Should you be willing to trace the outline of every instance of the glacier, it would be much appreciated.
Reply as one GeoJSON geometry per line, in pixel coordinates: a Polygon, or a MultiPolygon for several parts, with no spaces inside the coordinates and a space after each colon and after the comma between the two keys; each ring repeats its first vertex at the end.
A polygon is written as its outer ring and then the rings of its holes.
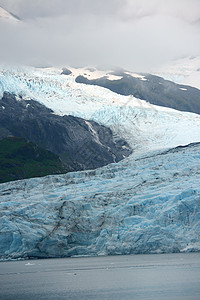
{"type": "Polygon", "coordinates": [[[0,68],[0,94],[7,91],[25,99],[33,99],[38,101],[53,110],[55,114],[69,114],[91,120],[110,127],[116,134],[126,139],[133,149],[133,154],[118,163],[114,163],[99,169],[18,181],[0,184],[0,259],[16,258],[47,257],[59,257],[83,255],[102,255],[148,253],[162,253],[196,251],[200,251],[200,154],[200,116],[192,113],[182,112],[167,108],[155,106],[131,96],[121,96],[101,87],[91,86],[76,83],[74,76],[62,76],[59,69],[36,69],[26,67],[13,69],[0,68]]]}
{"type": "Polygon", "coordinates": [[[37,101],[54,111],[54,113],[61,115],[70,115],[96,121],[98,123],[110,127],[112,131],[127,141],[135,151],[143,152],[174,147],[200,141],[200,136],[199,132],[200,124],[200,116],[193,113],[182,112],[171,109],[150,104],[146,101],[138,99],[132,96],[125,96],[119,95],[105,88],[77,83],[75,81],[77,73],[67,76],[60,75],[63,69],[51,68],[41,69],[26,67],[10,67],[0,66],[0,97],[2,97],[4,92],[8,92],[16,95],[24,99],[32,99],[37,101]]]}
{"type": "Polygon", "coordinates": [[[186,147],[178,148],[139,159],[127,158],[119,163],[110,165],[96,170],[71,173],[64,175],[54,176],[18,181],[0,185],[0,206],[1,210],[0,227],[0,255],[2,259],[13,258],[58,257],[85,255],[103,255],[149,253],[160,253],[196,251],[200,251],[200,154],[200,144],[194,144],[186,147]]]}

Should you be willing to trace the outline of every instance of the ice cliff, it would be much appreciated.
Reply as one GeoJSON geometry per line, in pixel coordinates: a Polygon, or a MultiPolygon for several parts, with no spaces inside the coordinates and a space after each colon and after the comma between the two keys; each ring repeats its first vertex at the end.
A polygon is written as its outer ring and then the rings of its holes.
{"type": "Polygon", "coordinates": [[[117,164],[113,164],[97,170],[72,173],[58,176],[50,176],[42,178],[19,181],[0,185],[1,190],[0,249],[1,258],[38,257],[58,257],[80,255],[103,255],[141,253],[154,253],[188,251],[200,251],[200,189],[199,185],[200,179],[200,144],[195,144],[184,148],[178,148],[168,152],[136,160],[129,158],[117,164]]]}

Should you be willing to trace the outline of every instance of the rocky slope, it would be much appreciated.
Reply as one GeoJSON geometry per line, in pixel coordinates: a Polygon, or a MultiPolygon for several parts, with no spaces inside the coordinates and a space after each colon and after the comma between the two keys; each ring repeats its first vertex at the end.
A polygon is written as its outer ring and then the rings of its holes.
{"type": "Polygon", "coordinates": [[[200,113],[200,90],[190,86],[176,84],[173,82],[154,75],[148,74],[137,74],[137,76],[133,74],[122,71],[120,72],[114,72],[113,74],[122,78],[111,80],[105,76],[95,79],[89,79],[83,76],[77,76],[76,82],[81,83],[101,86],[109,89],[112,91],[122,95],[132,95],[137,98],[145,100],[153,104],[172,108],[183,111],[187,111],[196,113],[200,113]]]}
{"type": "Polygon", "coordinates": [[[49,151],[43,149],[37,146],[36,144],[29,142],[22,138],[12,137],[8,137],[0,140],[0,183],[16,180],[43,176],[51,174],[56,174],[65,173],[68,171],[67,167],[64,168],[60,160],[56,155],[49,151]]]}
{"type": "Polygon", "coordinates": [[[21,137],[38,145],[54,153],[59,156],[63,164],[66,166],[67,170],[79,170],[96,168],[112,162],[117,162],[129,155],[132,151],[125,141],[116,137],[114,138],[110,129],[98,124],[93,121],[87,121],[83,119],[71,116],[61,116],[55,115],[52,111],[36,101],[30,100],[16,99],[15,95],[7,93],[5,93],[0,101],[0,138],[11,136],[21,137]]]}

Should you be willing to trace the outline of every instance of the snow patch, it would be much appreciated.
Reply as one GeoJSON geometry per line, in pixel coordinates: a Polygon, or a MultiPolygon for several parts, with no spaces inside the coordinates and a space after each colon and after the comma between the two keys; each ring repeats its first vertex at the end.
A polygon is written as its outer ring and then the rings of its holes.
{"type": "Polygon", "coordinates": [[[129,72],[125,72],[126,74],[131,75],[131,76],[142,80],[142,81],[146,81],[147,80],[144,75],[142,75],[135,73],[129,72]]]}
{"type": "Polygon", "coordinates": [[[93,136],[94,136],[96,142],[101,145],[103,146],[99,139],[99,137],[97,133],[92,126],[92,125],[89,121],[85,121],[85,122],[93,136]]]}
{"type": "Polygon", "coordinates": [[[83,76],[89,80],[93,80],[98,79],[104,77],[105,77],[110,80],[118,80],[124,77],[121,76],[113,75],[111,70],[106,71],[102,71],[95,69],[97,68],[92,68],[92,69],[87,67],[83,68],[77,68],[67,67],[72,73],[69,75],[68,76],[75,78],[79,76],[83,76]]]}

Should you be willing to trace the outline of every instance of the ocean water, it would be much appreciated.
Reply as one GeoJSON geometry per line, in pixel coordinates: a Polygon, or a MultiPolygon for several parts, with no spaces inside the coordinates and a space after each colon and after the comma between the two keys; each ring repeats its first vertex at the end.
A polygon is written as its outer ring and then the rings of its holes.
{"type": "Polygon", "coordinates": [[[47,259],[18,261],[0,262],[0,299],[59,299],[155,299],[164,299],[177,300],[190,299],[200,300],[200,253],[184,253],[182,254],[167,254],[116,256],[96,257],[80,257],[57,259],[47,259]]]}

